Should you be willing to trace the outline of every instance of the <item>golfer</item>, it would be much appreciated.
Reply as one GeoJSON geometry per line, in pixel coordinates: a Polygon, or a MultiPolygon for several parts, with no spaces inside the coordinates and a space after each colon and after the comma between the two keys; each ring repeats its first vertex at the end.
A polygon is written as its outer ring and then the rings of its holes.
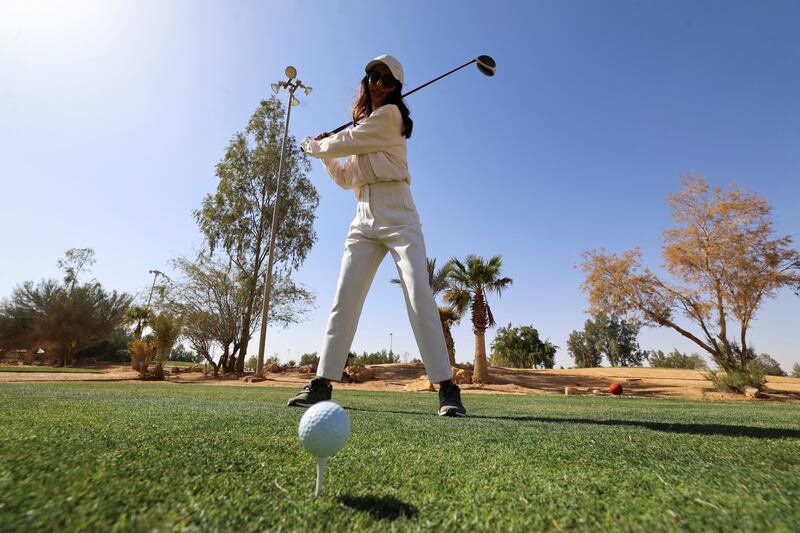
{"type": "Polygon", "coordinates": [[[337,185],[355,192],[357,202],[356,215],[350,226],[343,255],[337,289],[323,341],[317,375],[301,392],[289,400],[288,405],[306,407],[332,398],[332,382],[341,379],[365,298],[376,271],[387,252],[391,253],[399,273],[411,325],[430,381],[439,384],[439,416],[467,416],[461,400],[459,387],[452,382],[452,374],[438,312],[429,283],[425,246],[418,213],[412,198],[407,160],[407,139],[411,136],[413,124],[409,111],[402,99],[403,68],[399,61],[390,55],[382,55],[367,63],[353,111],[354,127],[333,135],[325,133],[303,141],[301,150],[320,160],[337,185]]]}

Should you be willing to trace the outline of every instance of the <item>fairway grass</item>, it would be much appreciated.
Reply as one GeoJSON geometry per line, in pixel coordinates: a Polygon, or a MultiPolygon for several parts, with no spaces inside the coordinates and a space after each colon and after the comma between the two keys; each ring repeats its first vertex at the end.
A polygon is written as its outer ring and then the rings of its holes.
{"type": "Polygon", "coordinates": [[[436,418],[436,394],[335,391],[333,398],[350,412],[353,433],[346,447],[329,462],[325,497],[314,499],[314,461],[300,446],[296,429],[303,410],[284,406],[294,390],[153,383],[0,384],[0,531],[122,530],[149,531],[201,530],[210,531],[484,530],[488,531],[585,530],[797,531],[800,517],[800,405],[774,402],[719,402],[600,397],[465,395],[469,419],[436,418]]]}

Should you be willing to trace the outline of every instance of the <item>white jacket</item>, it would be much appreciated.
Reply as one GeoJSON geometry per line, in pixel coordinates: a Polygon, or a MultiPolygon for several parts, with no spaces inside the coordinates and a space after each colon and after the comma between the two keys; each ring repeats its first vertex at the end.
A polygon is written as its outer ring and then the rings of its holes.
{"type": "Polygon", "coordinates": [[[401,112],[395,104],[386,104],[379,108],[353,128],[347,129],[319,141],[309,139],[303,140],[303,148],[306,153],[320,159],[335,182],[344,189],[353,189],[358,196],[360,187],[366,184],[388,181],[404,181],[410,184],[410,178],[407,161],[407,139],[402,133],[403,126],[401,112]],[[339,158],[349,156],[344,163],[339,158]]]}

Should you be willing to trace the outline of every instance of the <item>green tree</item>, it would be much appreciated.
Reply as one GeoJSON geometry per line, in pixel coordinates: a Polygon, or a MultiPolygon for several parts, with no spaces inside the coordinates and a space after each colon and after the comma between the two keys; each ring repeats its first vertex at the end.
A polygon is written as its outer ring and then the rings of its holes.
{"type": "Polygon", "coordinates": [[[768,354],[762,353],[754,358],[754,363],[765,375],[772,376],[786,376],[786,372],[784,372],[779,363],[768,354]]]}
{"type": "Polygon", "coordinates": [[[315,370],[318,366],[320,358],[315,351],[312,353],[308,353],[302,354],[300,359],[299,366],[311,365],[315,370]]]}
{"type": "MultiPolygon", "coordinates": [[[[234,369],[242,373],[250,340],[260,311],[259,298],[263,293],[263,284],[277,184],[277,176],[284,125],[284,108],[276,97],[262,101],[243,131],[236,133],[226,149],[223,160],[217,164],[216,171],[219,182],[215,193],[207,195],[194,215],[207,244],[210,255],[219,249],[233,266],[237,283],[243,288],[244,300],[240,327],[238,355],[234,369]]],[[[285,155],[283,185],[279,230],[275,245],[275,267],[277,280],[296,289],[284,293],[284,297],[294,297],[294,305],[284,309],[300,312],[312,297],[308,292],[296,287],[290,273],[302,264],[316,239],[314,228],[315,210],[319,201],[318,193],[306,176],[310,168],[309,158],[298,150],[296,140],[289,135],[285,155]]],[[[284,323],[297,321],[298,313],[283,316],[284,323]]]]}
{"type": "Polygon", "coordinates": [[[576,367],[585,368],[599,367],[602,363],[602,354],[599,347],[589,338],[584,331],[573,330],[570,334],[567,340],[567,346],[568,352],[574,360],[576,367]]]}
{"type": "Polygon", "coordinates": [[[553,368],[555,354],[558,348],[548,341],[542,341],[539,337],[538,331],[532,326],[513,327],[510,323],[507,327],[498,328],[491,346],[492,354],[491,362],[493,366],[500,366],[516,368],[553,368]]]}
{"type": "Polygon", "coordinates": [[[182,276],[175,284],[176,297],[185,321],[185,336],[193,350],[199,354],[212,366],[215,376],[222,370],[232,369],[241,345],[242,324],[248,296],[237,283],[236,274],[230,264],[224,264],[201,255],[195,262],[181,257],[172,262],[182,276]],[[219,358],[214,357],[215,353],[220,353],[219,358]]]}
{"type": "Polygon", "coordinates": [[[175,344],[180,337],[183,325],[183,319],[179,316],[168,311],[162,311],[154,316],[151,321],[150,325],[154,339],[154,354],[156,361],[156,375],[163,375],[163,364],[169,357],[175,344]]]}
{"type": "Polygon", "coordinates": [[[57,265],[64,273],[64,282],[66,287],[70,289],[76,285],[79,279],[80,274],[89,269],[96,262],[95,257],[95,251],[91,248],[73,248],[65,251],[65,258],[57,260],[57,265]]]}
{"type": "Polygon", "coordinates": [[[578,367],[592,367],[601,365],[603,356],[607,357],[611,366],[640,366],[646,357],[646,352],[640,350],[637,338],[639,329],[635,324],[615,317],[600,316],[593,319],[588,319],[585,323],[583,332],[573,331],[568,340],[568,349],[578,367]]]}
{"type": "MultiPolygon", "coordinates": [[[[463,314],[459,314],[458,310],[451,307],[439,306],[438,309],[451,367],[456,365],[454,340],[452,334],[452,327],[460,322],[463,314]]],[[[445,291],[449,288],[449,274],[452,269],[452,264],[448,262],[442,268],[436,269],[436,258],[427,258],[427,267],[429,282],[434,299],[441,293],[445,291]]],[[[398,278],[393,278],[390,283],[402,286],[402,281],[398,278]]]]}
{"type": "Polygon", "coordinates": [[[793,377],[800,377],[800,363],[796,362],[795,362],[792,368],[791,375],[793,377]]]}
{"type": "Polygon", "coordinates": [[[81,349],[114,336],[116,330],[124,321],[124,312],[131,300],[128,295],[105,291],[99,283],[64,286],[53,280],[47,280],[37,284],[29,281],[16,288],[0,310],[0,323],[5,331],[0,331],[0,344],[21,344],[26,347],[42,346],[54,355],[54,363],[64,366],[72,366],[74,354],[81,349]]]}
{"type": "Polygon", "coordinates": [[[170,361],[176,361],[198,363],[202,363],[204,359],[200,355],[186,348],[183,343],[178,343],[172,351],[169,358],[170,361]]]}
{"type": "Polygon", "coordinates": [[[132,305],[126,310],[126,323],[132,325],[133,325],[133,338],[138,339],[142,338],[143,329],[147,326],[150,318],[150,311],[146,306],[132,305]]]}
{"type": "Polygon", "coordinates": [[[667,355],[660,350],[650,352],[647,357],[650,366],[654,368],[669,368],[682,369],[707,370],[707,363],[699,354],[695,353],[688,355],[679,351],[675,349],[667,355]]]}
{"type": "Polygon", "coordinates": [[[355,365],[388,364],[398,363],[400,359],[399,355],[391,353],[384,349],[380,351],[371,353],[364,351],[361,356],[356,356],[348,366],[355,365]]]}
{"type": "Polygon", "coordinates": [[[478,255],[469,255],[463,262],[455,258],[451,258],[451,270],[448,275],[449,288],[445,289],[445,299],[460,317],[471,308],[471,317],[475,339],[475,357],[473,383],[489,383],[489,377],[486,353],[485,332],[489,327],[494,327],[496,323],[487,299],[488,294],[497,293],[499,297],[503,290],[511,286],[513,282],[511,278],[502,276],[502,259],[499,255],[491,257],[488,261],[478,255]]]}

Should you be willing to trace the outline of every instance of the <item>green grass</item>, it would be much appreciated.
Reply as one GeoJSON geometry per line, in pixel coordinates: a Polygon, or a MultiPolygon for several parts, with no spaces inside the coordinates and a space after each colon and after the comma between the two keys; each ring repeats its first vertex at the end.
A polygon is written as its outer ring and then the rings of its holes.
{"type": "Polygon", "coordinates": [[[675,531],[790,531],[800,525],[800,410],[797,404],[769,402],[712,402],[599,397],[466,396],[470,419],[442,419],[432,415],[437,402],[434,394],[335,392],[335,399],[349,410],[354,430],[347,447],[330,461],[325,498],[313,499],[314,465],[297,440],[297,425],[303,410],[284,407],[290,391],[281,389],[133,383],[64,383],[0,385],[0,531],[120,530],[155,531],[372,530],[466,530],[517,531],[556,530],[675,531]]]}
{"type": "Polygon", "coordinates": [[[26,372],[49,373],[108,373],[104,370],[66,367],[36,366],[24,366],[0,365],[0,372],[26,372]]]}

